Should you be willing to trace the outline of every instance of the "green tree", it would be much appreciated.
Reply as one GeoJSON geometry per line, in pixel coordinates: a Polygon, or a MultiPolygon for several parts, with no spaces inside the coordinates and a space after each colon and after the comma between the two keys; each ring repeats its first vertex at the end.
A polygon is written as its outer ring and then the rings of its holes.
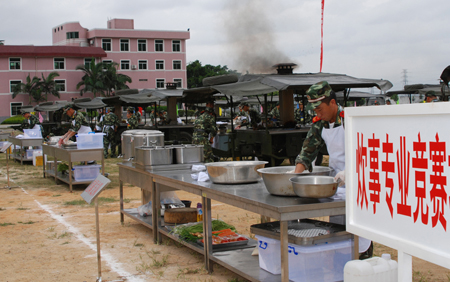
{"type": "Polygon", "coordinates": [[[203,66],[199,60],[189,63],[186,68],[187,72],[187,80],[188,88],[194,88],[203,86],[202,81],[204,78],[214,76],[228,74],[239,74],[234,70],[229,70],[227,66],[220,66],[222,65],[215,66],[207,64],[203,66]]]}
{"type": "Polygon", "coordinates": [[[41,89],[41,93],[45,95],[45,101],[47,101],[48,97],[49,93],[50,94],[56,97],[60,98],[60,95],[56,85],[56,83],[54,79],[60,75],[56,72],[52,72],[46,77],[45,78],[43,73],[42,76],[42,80],[39,87],[41,89]]]}
{"type": "Polygon", "coordinates": [[[76,70],[80,70],[84,72],[84,74],[80,82],[79,82],[76,87],[78,91],[81,87],[80,96],[81,96],[85,93],[92,92],[96,98],[97,95],[102,96],[106,87],[103,82],[103,65],[105,64],[101,63],[96,64],[94,58],[92,58],[91,63],[87,66],[83,64],[76,67],[76,70]]]}
{"type": "Polygon", "coordinates": [[[76,67],[77,70],[82,70],[84,74],[81,81],[77,85],[77,90],[81,88],[80,93],[81,97],[84,93],[91,92],[94,94],[94,97],[98,96],[104,96],[108,97],[113,95],[113,89],[117,90],[130,88],[126,84],[127,82],[131,83],[132,81],[130,77],[123,74],[117,73],[118,64],[114,62],[112,63],[105,63],[101,62],[96,65],[94,58],[92,58],[91,63],[87,66],[83,64],[76,67]]]}
{"type": "Polygon", "coordinates": [[[42,97],[41,94],[41,89],[39,88],[40,84],[40,78],[34,76],[32,79],[29,74],[26,79],[26,82],[24,83],[17,84],[13,89],[12,98],[14,99],[20,93],[25,93],[29,95],[29,105],[33,102],[40,102],[42,97]]]}

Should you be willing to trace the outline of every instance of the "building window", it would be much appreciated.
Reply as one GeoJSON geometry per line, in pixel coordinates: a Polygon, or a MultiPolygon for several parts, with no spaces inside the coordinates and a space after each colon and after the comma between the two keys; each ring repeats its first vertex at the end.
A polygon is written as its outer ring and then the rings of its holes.
{"type": "Polygon", "coordinates": [[[129,50],[129,39],[121,39],[120,42],[120,50],[126,52],[130,51],[129,50]]]}
{"type": "Polygon", "coordinates": [[[179,40],[173,40],[172,43],[172,51],[175,52],[181,52],[181,41],[179,40]]]}
{"type": "Polygon", "coordinates": [[[181,61],[177,60],[178,61],[173,61],[173,69],[176,70],[181,70],[181,61]]]}
{"type": "Polygon", "coordinates": [[[18,81],[10,81],[10,92],[12,93],[14,92],[14,88],[22,83],[19,79],[18,81]]]}
{"type": "Polygon", "coordinates": [[[12,70],[20,70],[21,68],[21,58],[9,58],[9,67],[10,65],[9,69],[12,70]]]}
{"type": "Polygon", "coordinates": [[[105,66],[109,64],[112,64],[114,62],[111,60],[103,60],[102,62],[105,66]]]}
{"type": "Polygon", "coordinates": [[[70,39],[79,38],[79,32],[67,32],[66,35],[67,39],[70,39]]]}
{"type": "Polygon", "coordinates": [[[155,40],[155,52],[162,52],[164,51],[163,44],[163,40],[155,40]]]}
{"type": "Polygon", "coordinates": [[[138,42],[138,51],[142,52],[146,52],[147,50],[147,41],[143,39],[139,39],[138,42]]]}
{"type": "Polygon", "coordinates": [[[156,63],[156,67],[154,67],[158,70],[163,70],[164,68],[164,61],[160,60],[157,60],[156,63]]]}
{"type": "Polygon", "coordinates": [[[165,86],[165,79],[156,79],[156,88],[164,88],[165,86]]]}
{"type": "Polygon", "coordinates": [[[172,81],[177,84],[177,88],[182,88],[182,79],[175,79],[172,81]]]}
{"type": "Polygon", "coordinates": [[[54,69],[65,69],[65,59],[63,58],[54,58],[54,69]]]}
{"type": "Polygon", "coordinates": [[[139,70],[146,70],[147,68],[147,61],[145,60],[139,60],[138,62],[138,66],[139,70]]]}
{"type": "Polygon", "coordinates": [[[20,114],[20,109],[22,106],[23,105],[22,102],[19,102],[15,103],[10,103],[10,106],[11,116],[15,116],[20,114]]]}
{"type": "Polygon", "coordinates": [[[111,40],[112,39],[102,39],[102,47],[104,51],[112,51],[111,40]]]}
{"type": "Polygon", "coordinates": [[[91,67],[92,59],[94,58],[85,58],[84,60],[84,64],[86,69],[90,69],[91,67]]]}
{"type": "Polygon", "coordinates": [[[130,61],[128,60],[121,60],[121,69],[124,70],[129,70],[130,68],[130,61]]]}
{"type": "Polygon", "coordinates": [[[64,92],[66,91],[65,80],[55,80],[55,89],[59,92],[64,92]]]}

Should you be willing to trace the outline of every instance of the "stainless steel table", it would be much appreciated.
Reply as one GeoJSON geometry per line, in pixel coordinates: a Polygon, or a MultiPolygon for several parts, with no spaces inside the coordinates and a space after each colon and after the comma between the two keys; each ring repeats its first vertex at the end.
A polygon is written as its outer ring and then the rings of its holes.
{"type": "MultiPolygon", "coordinates": [[[[280,197],[269,194],[262,181],[250,184],[230,185],[214,184],[210,182],[200,182],[193,180],[189,170],[179,171],[138,171],[131,165],[119,164],[119,176],[121,183],[121,219],[123,223],[123,213],[142,223],[138,215],[123,210],[123,198],[122,182],[128,178],[128,182],[145,174],[151,182],[140,183],[142,189],[152,191],[152,203],[159,203],[159,191],[170,189],[178,189],[202,196],[204,211],[205,249],[196,249],[188,243],[182,242],[187,246],[205,255],[205,268],[212,272],[212,261],[218,263],[251,281],[289,281],[288,260],[288,243],[287,224],[288,220],[345,214],[345,200],[321,199],[313,199],[293,197],[280,197]],[[282,275],[274,275],[259,268],[258,257],[251,256],[252,249],[246,249],[218,252],[213,253],[212,248],[211,215],[211,200],[215,200],[268,217],[281,221],[280,228],[281,255],[282,275]]],[[[161,233],[171,238],[174,237],[166,227],[162,226],[161,217],[157,216],[158,211],[153,204],[152,225],[148,221],[145,225],[152,228],[157,242],[161,242],[161,233]]],[[[354,251],[359,248],[355,242],[354,251]]],[[[357,242],[356,235],[353,241],[357,242]]]]}
{"type": "Polygon", "coordinates": [[[0,140],[7,140],[11,135],[11,133],[9,132],[4,132],[0,131],[0,140]]]}
{"type": "Polygon", "coordinates": [[[72,177],[73,174],[72,169],[72,163],[75,162],[100,161],[101,159],[102,172],[103,176],[105,174],[104,165],[104,161],[103,148],[93,149],[64,148],[57,145],[50,145],[42,144],[44,159],[45,161],[45,155],[52,157],[54,157],[54,169],[50,170],[46,170],[46,165],[44,160],[43,170],[44,178],[48,175],[55,177],[55,181],[57,184],[59,180],[69,184],[70,192],[72,192],[72,185],[79,184],[90,184],[93,180],[81,181],[74,181],[72,177]],[[61,174],[57,173],[57,161],[59,160],[68,162],[69,170],[68,168],[69,174],[68,176],[61,174]]]}
{"type": "Polygon", "coordinates": [[[22,138],[18,138],[10,136],[9,135],[8,140],[8,141],[12,143],[13,145],[12,155],[14,159],[20,160],[21,164],[22,165],[23,165],[23,161],[32,161],[32,158],[24,158],[22,154],[23,147],[34,146],[42,146],[43,140],[43,138],[28,138],[26,139],[22,138]],[[15,145],[20,146],[21,149],[19,151],[19,156],[16,155],[16,150],[15,145]]]}

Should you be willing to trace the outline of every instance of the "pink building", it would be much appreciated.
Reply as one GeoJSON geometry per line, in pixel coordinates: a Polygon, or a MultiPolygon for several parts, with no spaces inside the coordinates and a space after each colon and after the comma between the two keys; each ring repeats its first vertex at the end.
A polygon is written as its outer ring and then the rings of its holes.
{"type": "MultiPolygon", "coordinates": [[[[28,94],[20,94],[12,100],[11,90],[17,83],[25,82],[28,75],[42,78],[42,74],[46,77],[52,70],[57,72],[61,75],[55,79],[60,90],[61,100],[69,101],[73,98],[80,97],[76,85],[81,79],[83,73],[74,69],[79,65],[90,63],[92,56],[96,62],[116,62],[120,65],[118,72],[128,75],[132,78],[132,83],[127,85],[131,88],[143,89],[148,88],[164,88],[167,82],[176,82],[179,88],[187,88],[186,73],[186,40],[190,38],[190,31],[172,31],[134,30],[134,21],[130,19],[112,19],[107,22],[107,28],[89,30],[83,27],[77,22],[64,23],[52,29],[53,46],[16,46],[0,45],[0,121],[17,113],[17,109],[28,104],[28,94]]],[[[48,98],[49,102],[58,98],[52,96],[48,98]]]]}

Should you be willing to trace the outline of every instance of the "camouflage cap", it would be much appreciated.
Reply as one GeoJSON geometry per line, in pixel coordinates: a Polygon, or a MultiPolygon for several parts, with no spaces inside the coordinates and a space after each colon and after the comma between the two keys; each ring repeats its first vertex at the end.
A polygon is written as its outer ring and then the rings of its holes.
{"type": "Polygon", "coordinates": [[[32,108],[21,108],[20,110],[22,115],[24,115],[24,114],[33,112],[35,110],[32,108]]]}
{"type": "Polygon", "coordinates": [[[127,110],[128,111],[132,113],[136,112],[135,111],[135,108],[133,107],[128,107],[127,110]]]}
{"type": "Polygon", "coordinates": [[[250,105],[246,102],[241,102],[239,106],[240,107],[248,106],[250,105]]]}
{"type": "Polygon", "coordinates": [[[436,95],[435,91],[431,90],[429,91],[427,91],[425,95],[427,97],[436,97],[436,95]]]}
{"type": "Polygon", "coordinates": [[[332,90],[329,84],[325,81],[321,81],[311,86],[306,92],[308,101],[314,109],[320,105],[322,100],[326,98],[327,97],[329,97],[332,90]]]}
{"type": "Polygon", "coordinates": [[[64,111],[65,114],[70,108],[73,108],[73,105],[72,104],[68,104],[63,107],[64,111]]]}

